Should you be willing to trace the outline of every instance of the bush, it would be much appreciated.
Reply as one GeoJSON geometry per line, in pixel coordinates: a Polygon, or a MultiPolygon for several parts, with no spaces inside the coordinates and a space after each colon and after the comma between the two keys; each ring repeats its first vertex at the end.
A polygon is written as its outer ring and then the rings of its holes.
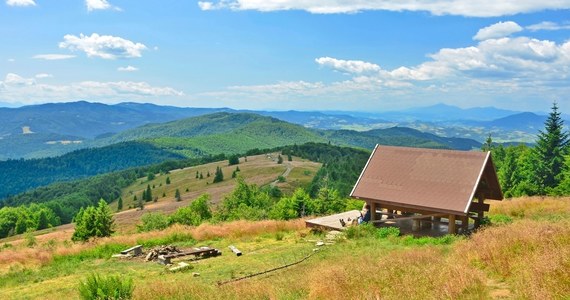
{"type": "Polygon", "coordinates": [[[189,225],[196,226],[200,224],[204,221],[211,219],[212,215],[209,205],[210,198],[209,194],[203,194],[193,201],[186,207],[179,208],[179,209],[167,219],[170,224],[177,223],[185,225],[189,225]]]}
{"type": "Polygon", "coordinates": [[[372,224],[368,223],[364,223],[357,226],[352,226],[348,227],[345,231],[347,239],[355,239],[369,237],[374,237],[377,232],[377,229],[372,224]]]}
{"type": "Polygon", "coordinates": [[[124,280],[119,276],[101,276],[92,274],[85,281],[80,283],[79,288],[79,292],[82,299],[122,299],[131,299],[134,287],[131,278],[124,280]]]}
{"type": "Polygon", "coordinates": [[[74,233],[71,240],[78,241],[85,241],[92,237],[104,237],[109,236],[114,232],[113,227],[113,217],[110,209],[105,201],[101,199],[97,207],[90,206],[85,209],[82,208],[75,217],[74,220],[76,224],[74,233]]]}
{"type": "Polygon", "coordinates": [[[400,231],[398,227],[382,227],[384,228],[379,228],[377,231],[377,237],[379,238],[383,238],[396,237],[400,235],[400,231]]]}
{"type": "Polygon", "coordinates": [[[163,230],[169,226],[169,222],[168,217],[163,214],[159,212],[155,213],[151,212],[149,213],[145,213],[141,218],[142,224],[137,225],[138,232],[145,232],[155,230],[163,230]]]}

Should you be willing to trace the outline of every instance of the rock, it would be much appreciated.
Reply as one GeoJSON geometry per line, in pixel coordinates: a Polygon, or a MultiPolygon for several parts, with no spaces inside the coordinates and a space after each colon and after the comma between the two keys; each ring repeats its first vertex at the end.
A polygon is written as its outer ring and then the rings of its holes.
{"type": "Polygon", "coordinates": [[[316,244],[316,246],[323,246],[324,244],[324,242],[322,241],[318,241],[316,244]]]}
{"type": "Polygon", "coordinates": [[[192,273],[193,277],[196,277],[200,276],[200,273],[196,272],[194,272],[192,273]]]}

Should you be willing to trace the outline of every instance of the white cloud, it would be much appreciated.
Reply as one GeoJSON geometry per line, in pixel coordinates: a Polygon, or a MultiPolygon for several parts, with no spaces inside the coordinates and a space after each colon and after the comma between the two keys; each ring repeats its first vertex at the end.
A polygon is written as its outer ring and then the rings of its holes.
{"type": "Polygon", "coordinates": [[[9,6],[23,6],[21,7],[30,6],[35,6],[36,4],[34,0],[6,0],[6,4],[9,6]]]}
{"type": "Polygon", "coordinates": [[[122,10],[118,7],[112,5],[106,0],[85,0],[85,3],[88,11],[113,9],[115,10],[120,11],[122,10]]]}
{"type": "Polygon", "coordinates": [[[566,30],[570,29],[570,24],[566,23],[564,24],[560,24],[548,21],[543,21],[543,22],[527,26],[526,25],[526,29],[533,31],[546,30],[550,31],[561,30],[566,30]]]}
{"type": "Polygon", "coordinates": [[[41,54],[33,56],[34,59],[53,60],[59,60],[70,59],[76,57],[75,55],[56,54],[41,54]]]}
{"type": "Polygon", "coordinates": [[[27,86],[34,85],[36,81],[32,78],[25,78],[16,74],[12,73],[8,73],[5,77],[4,82],[3,82],[5,86],[27,86]]]}
{"type": "Polygon", "coordinates": [[[40,74],[36,74],[35,77],[36,78],[41,79],[48,78],[52,78],[53,76],[52,74],[42,73],[38,73],[40,74]]]}
{"type": "Polygon", "coordinates": [[[481,0],[477,1],[469,0],[429,0],[425,1],[409,0],[330,0],[326,1],[318,0],[221,0],[216,2],[208,1],[198,2],[198,6],[203,10],[223,9],[240,10],[274,11],[295,10],[301,10],[317,14],[346,13],[353,13],[370,10],[397,11],[427,11],[434,15],[456,15],[474,17],[494,17],[549,10],[570,9],[570,0],[545,0],[541,1],[531,0],[481,0]]]}
{"type": "Polygon", "coordinates": [[[148,49],[143,43],[137,43],[118,37],[107,35],[100,35],[94,32],[90,37],[82,34],[79,37],[74,35],[64,35],[64,41],[59,44],[59,48],[66,48],[75,51],[82,51],[86,53],[88,57],[99,57],[105,59],[127,58],[142,57],[142,51],[148,49]]]}
{"type": "Polygon", "coordinates": [[[128,65],[130,66],[124,67],[119,67],[117,70],[121,72],[131,72],[138,71],[139,69],[135,67],[128,65]]]}
{"type": "Polygon", "coordinates": [[[481,29],[476,34],[473,38],[475,40],[483,40],[499,38],[510,36],[511,34],[522,31],[524,29],[516,23],[511,21],[506,22],[500,22],[481,29]]]}
{"type": "Polygon", "coordinates": [[[320,65],[330,67],[337,70],[345,72],[353,73],[357,73],[376,72],[380,71],[381,69],[378,65],[371,63],[358,60],[341,60],[329,57],[321,57],[314,60],[320,65]]]}
{"type": "Polygon", "coordinates": [[[30,103],[50,101],[56,102],[68,100],[87,99],[100,99],[104,101],[124,101],[125,99],[140,100],[148,99],[150,97],[177,97],[184,96],[183,92],[170,87],[153,86],[145,82],[122,81],[112,82],[86,81],[79,82],[63,85],[45,84],[37,83],[34,78],[25,78],[19,75],[12,73],[8,73],[3,81],[0,81],[0,98],[9,101],[19,101],[28,104],[30,103]]]}
{"type": "Polygon", "coordinates": [[[541,99],[547,102],[558,98],[563,100],[570,92],[570,41],[560,43],[522,36],[520,37],[506,37],[482,40],[471,46],[459,48],[444,48],[430,55],[422,64],[384,69],[377,63],[354,60],[345,60],[329,57],[322,57],[315,59],[316,64],[342,72],[350,76],[348,80],[328,82],[314,82],[300,81],[281,82],[259,85],[232,86],[220,91],[198,95],[207,99],[231,103],[232,99],[262,103],[268,99],[287,102],[296,101],[296,105],[307,107],[311,104],[313,108],[331,107],[332,103],[337,103],[338,107],[346,107],[351,102],[362,107],[378,101],[397,107],[417,105],[418,99],[440,102],[444,99],[451,99],[466,106],[481,105],[512,106],[513,101],[535,101],[541,99]]]}
{"type": "Polygon", "coordinates": [[[7,59],[8,62],[12,62],[10,63],[17,61],[13,58],[11,58],[7,59]]]}

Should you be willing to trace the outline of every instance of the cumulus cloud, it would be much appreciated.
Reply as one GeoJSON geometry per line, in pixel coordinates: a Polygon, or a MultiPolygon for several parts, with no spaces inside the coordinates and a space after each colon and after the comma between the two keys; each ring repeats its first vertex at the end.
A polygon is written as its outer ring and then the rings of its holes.
{"type": "Polygon", "coordinates": [[[143,100],[152,97],[177,97],[184,96],[184,93],[171,87],[153,86],[145,82],[123,81],[112,82],[84,81],[63,85],[45,84],[37,83],[34,78],[26,78],[13,73],[8,73],[0,84],[0,98],[10,101],[20,101],[28,103],[33,103],[37,101],[57,101],[83,99],[102,99],[106,101],[132,99],[135,100],[139,99],[143,100]]]}
{"type": "Polygon", "coordinates": [[[135,67],[128,65],[130,66],[124,67],[119,67],[117,70],[121,72],[134,72],[139,70],[139,69],[135,67]]]}
{"type": "Polygon", "coordinates": [[[215,2],[211,1],[202,1],[197,3],[202,10],[224,9],[239,10],[276,11],[293,10],[301,10],[317,14],[346,13],[353,13],[370,10],[397,11],[425,11],[435,15],[456,15],[474,17],[494,17],[547,10],[570,9],[570,0],[545,0],[541,1],[531,0],[482,0],[478,1],[468,0],[431,0],[427,1],[407,0],[332,0],[326,1],[316,0],[220,0],[215,2]]]}
{"type": "Polygon", "coordinates": [[[10,62],[14,62],[17,61],[13,58],[10,58],[6,61],[10,62]]]}
{"type": "Polygon", "coordinates": [[[475,40],[483,40],[499,38],[510,36],[511,34],[522,31],[524,29],[516,23],[511,21],[506,22],[500,22],[481,29],[476,34],[473,38],[475,40]]]}
{"type": "Polygon", "coordinates": [[[378,65],[371,63],[358,60],[342,60],[329,57],[321,57],[314,60],[320,65],[330,67],[336,70],[351,73],[356,73],[377,72],[381,70],[381,69],[378,65]]]}
{"type": "Polygon", "coordinates": [[[36,74],[35,77],[36,78],[41,79],[54,77],[53,76],[52,74],[42,73],[38,73],[40,74],[36,74]]]}
{"type": "Polygon", "coordinates": [[[122,9],[112,5],[106,0],[86,0],[85,3],[88,11],[113,9],[119,11],[122,9]]]}
{"type": "Polygon", "coordinates": [[[546,30],[551,31],[562,30],[566,30],[570,29],[570,25],[569,23],[561,24],[553,22],[547,21],[543,21],[543,22],[527,26],[526,25],[526,29],[533,31],[546,30]]]}
{"type": "Polygon", "coordinates": [[[3,82],[5,86],[27,86],[34,85],[36,81],[32,78],[25,78],[19,75],[12,73],[7,73],[3,82]]]}
{"type": "Polygon", "coordinates": [[[378,63],[355,60],[347,60],[330,57],[321,57],[314,59],[317,65],[327,67],[350,76],[348,80],[328,82],[314,82],[300,81],[281,82],[259,85],[231,86],[222,91],[201,95],[205,97],[228,102],[232,99],[245,99],[262,102],[271,99],[278,101],[296,99],[305,107],[314,101],[320,105],[327,105],[325,99],[339,102],[344,108],[348,99],[360,99],[359,105],[364,105],[370,101],[382,99],[383,103],[391,103],[395,106],[401,106],[404,101],[409,101],[407,105],[418,105],[414,101],[421,99],[464,99],[464,105],[472,105],[475,100],[480,105],[497,105],[498,101],[509,99],[547,99],[547,101],[565,97],[570,91],[570,41],[558,42],[521,36],[513,37],[490,38],[478,41],[472,46],[456,48],[444,48],[428,56],[424,62],[416,65],[401,66],[390,69],[382,68],[378,63]]]}
{"type": "Polygon", "coordinates": [[[34,0],[6,0],[6,4],[9,6],[19,6],[23,7],[28,6],[35,6],[36,4],[34,0]]]}
{"type": "Polygon", "coordinates": [[[34,59],[53,60],[61,60],[70,59],[76,57],[75,55],[56,54],[41,54],[33,56],[34,59]]]}
{"type": "Polygon", "coordinates": [[[79,36],[71,35],[65,35],[63,42],[59,43],[59,48],[66,48],[72,51],[82,51],[86,53],[88,57],[97,57],[105,59],[128,58],[142,57],[142,51],[148,49],[143,43],[136,43],[129,40],[118,37],[107,35],[100,35],[94,32],[90,37],[83,34],[79,36]]]}

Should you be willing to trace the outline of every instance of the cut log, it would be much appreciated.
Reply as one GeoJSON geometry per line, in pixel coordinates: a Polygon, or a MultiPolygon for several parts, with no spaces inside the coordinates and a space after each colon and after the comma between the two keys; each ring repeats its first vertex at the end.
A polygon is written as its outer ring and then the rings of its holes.
{"type": "Polygon", "coordinates": [[[242,252],[234,246],[232,245],[230,245],[229,248],[230,248],[232,252],[236,254],[236,256],[241,256],[242,254],[242,252]]]}

